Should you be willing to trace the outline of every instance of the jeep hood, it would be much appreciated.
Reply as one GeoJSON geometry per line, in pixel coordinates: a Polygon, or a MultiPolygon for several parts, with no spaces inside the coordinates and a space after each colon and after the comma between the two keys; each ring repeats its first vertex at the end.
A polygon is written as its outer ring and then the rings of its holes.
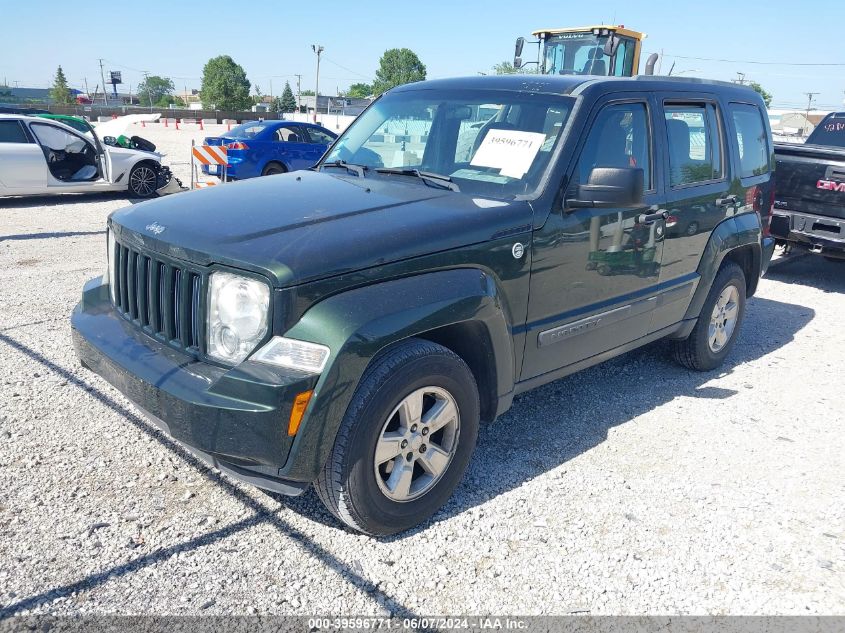
{"type": "Polygon", "coordinates": [[[216,263],[268,274],[276,287],[289,286],[419,256],[483,242],[510,232],[529,229],[533,215],[528,202],[495,200],[426,186],[423,182],[404,176],[370,176],[363,178],[323,172],[303,171],[222,185],[141,203],[115,212],[110,219],[120,239],[166,255],[206,265],[216,263]]]}

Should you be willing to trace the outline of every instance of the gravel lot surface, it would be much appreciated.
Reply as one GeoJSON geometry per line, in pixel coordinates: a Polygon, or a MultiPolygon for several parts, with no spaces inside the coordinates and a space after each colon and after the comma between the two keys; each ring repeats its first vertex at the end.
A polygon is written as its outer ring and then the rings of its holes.
{"type": "MultiPolygon", "coordinates": [[[[842,378],[845,373],[845,267],[812,256],[785,260],[772,270],[751,301],[739,342],[723,371],[696,375],[673,364],[660,343],[521,396],[509,413],[483,429],[469,473],[446,508],[422,528],[396,538],[376,540],[347,532],[334,522],[311,492],[297,499],[275,498],[204,467],[151,425],[114,389],[78,364],[71,346],[68,319],[84,281],[103,272],[104,222],[109,212],[128,203],[121,196],[0,200],[0,568],[0,613],[301,614],[568,614],[845,614],[845,414],[842,403],[842,378]]],[[[160,145],[171,162],[186,156],[190,133],[148,128],[139,132],[160,145]]]]}

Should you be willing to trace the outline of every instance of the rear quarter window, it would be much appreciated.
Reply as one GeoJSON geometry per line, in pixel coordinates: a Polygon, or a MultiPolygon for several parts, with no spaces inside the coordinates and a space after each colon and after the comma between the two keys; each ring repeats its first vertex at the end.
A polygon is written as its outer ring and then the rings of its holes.
{"type": "Polygon", "coordinates": [[[0,122],[0,143],[29,143],[29,140],[20,122],[16,120],[5,120],[0,122]]]}
{"type": "Polygon", "coordinates": [[[770,171],[769,159],[770,155],[768,140],[765,127],[760,109],[754,105],[731,103],[729,109],[733,120],[740,159],[739,173],[742,178],[752,177],[764,174],[770,171]]]}
{"type": "Polygon", "coordinates": [[[822,121],[816,128],[807,140],[807,144],[814,144],[828,146],[845,148],[845,115],[840,114],[834,117],[832,116],[822,121]]]}

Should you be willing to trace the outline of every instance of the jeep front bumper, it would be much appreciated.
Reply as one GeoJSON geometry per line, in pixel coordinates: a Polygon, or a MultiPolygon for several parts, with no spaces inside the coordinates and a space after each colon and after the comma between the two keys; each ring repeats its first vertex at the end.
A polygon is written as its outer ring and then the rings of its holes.
{"type": "Polygon", "coordinates": [[[292,404],[297,394],[315,388],[318,377],[250,361],[228,368],[202,362],[147,335],[135,324],[113,309],[108,296],[108,286],[98,278],[86,283],[82,300],[75,309],[71,319],[73,343],[81,363],[105,379],[144,412],[151,421],[203,460],[235,477],[262,488],[288,495],[301,494],[311,482],[286,479],[278,476],[289,456],[294,438],[286,434],[292,404]]]}

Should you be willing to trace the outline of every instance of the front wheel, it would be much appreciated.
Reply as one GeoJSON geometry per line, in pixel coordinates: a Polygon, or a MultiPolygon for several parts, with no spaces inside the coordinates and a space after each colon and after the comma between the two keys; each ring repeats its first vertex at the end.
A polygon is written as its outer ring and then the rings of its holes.
{"type": "Polygon", "coordinates": [[[687,339],[675,342],[674,354],[677,361],[688,368],[700,371],[712,370],[721,365],[735,343],[744,315],[746,300],[746,280],[742,269],[734,263],[728,262],[720,269],[701,310],[695,327],[687,339]]]}
{"type": "Polygon", "coordinates": [[[129,174],[128,181],[128,190],[131,196],[138,198],[149,198],[154,195],[158,187],[158,174],[156,169],[147,163],[140,163],[132,168],[129,174]]]}
{"type": "Polygon", "coordinates": [[[375,360],[364,374],[342,422],[331,455],[316,483],[318,495],[331,513],[351,528],[372,535],[383,536],[403,531],[426,520],[446,502],[462,477],[474,450],[479,424],[479,395],[473,374],[463,360],[445,347],[423,340],[411,339],[396,346],[375,360]]]}

